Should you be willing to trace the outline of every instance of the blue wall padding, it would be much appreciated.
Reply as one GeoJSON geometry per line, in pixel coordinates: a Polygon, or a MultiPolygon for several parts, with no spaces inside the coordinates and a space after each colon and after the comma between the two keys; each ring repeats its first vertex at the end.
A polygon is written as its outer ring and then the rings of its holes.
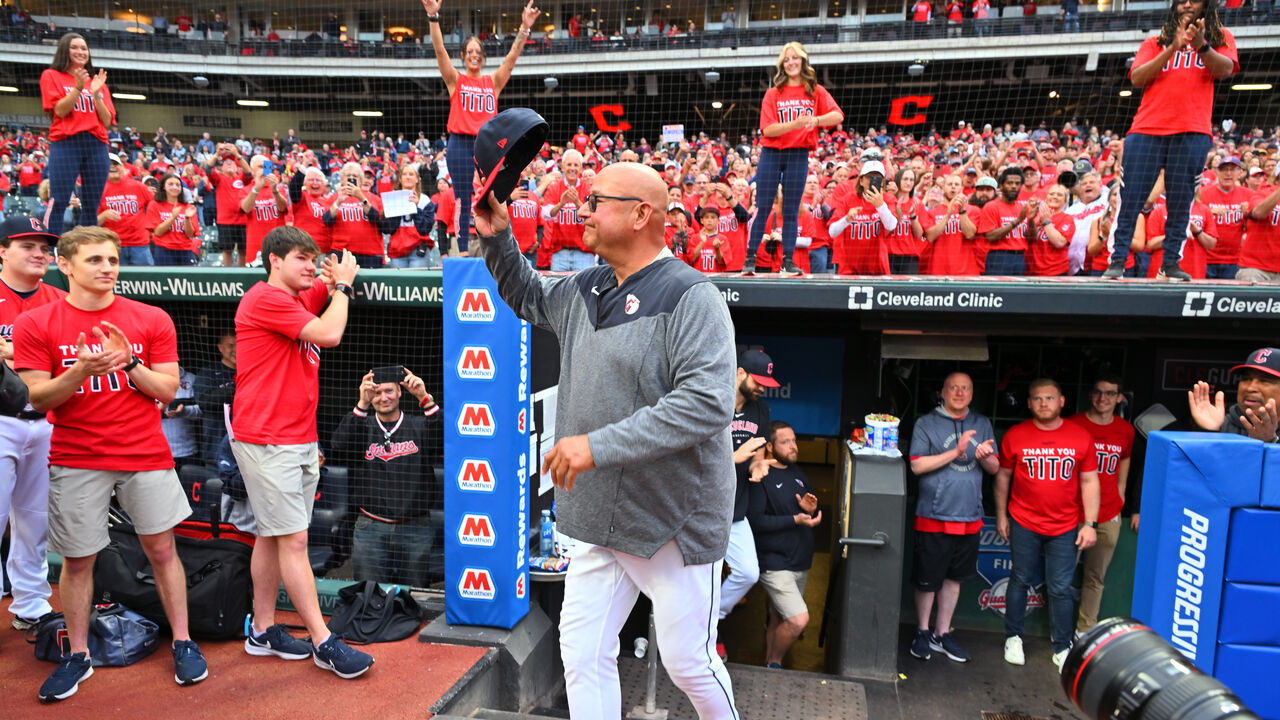
{"type": "MultiPolygon", "coordinates": [[[[1280,510],[1268,510],[1256,508],[1239,508],[1232,515],[1225,576],[1227,582],[1235,582],[1280,585],[1280,564],[1277,560],[1277,553],[1280,549],[1280,510]]],[[[1273,623],[1280,628],[1280,618],[1272,614],[1273,623]]],[[[1275,607],[1280,612],[1280,606],[1275,607]]]]}
{"type": "Polygon", "coordinates": [[[1270,443],[1265,446],[1260,506],[1270,508],[1280,508],[1280,444],[1270,443]]]}
{"type": "Polygon", "coordinates": [[[1280,646],[1280,620],[1277,616],[1280,611],[1280,586],[1229,582],[1225,585],[1222,604],[1222,617],[1219,627],[1218,642],[1223,643],[1238,643],[1254,645],[1280,646]]]}
{"type": "Polygon", "coordinates": [[[1280,720],[1280,690],[1276,689],[1280,681],[1280,647],[1237,644],[1222,644],[1217,654],[1217,663],[1214,675],[1231,689],[1260,717],[1269,720],[1280,720]]]}

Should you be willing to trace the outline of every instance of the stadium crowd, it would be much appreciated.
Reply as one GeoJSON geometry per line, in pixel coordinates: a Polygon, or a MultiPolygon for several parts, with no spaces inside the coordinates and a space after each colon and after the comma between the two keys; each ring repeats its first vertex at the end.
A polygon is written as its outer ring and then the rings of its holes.
{"type": "MultiPolygon", "coordinates": [[[[810,159],[795,263],[809,273],[976,275],[984,273],[984,248],[976,222],[984,205],[998,197],[1020,207],[1034,200],[1022,221],[1066,215],[1070,221],[1040,222],[1054,250],[1026,244],[1023,229],[1014,230],[1028,256],[1027,275],[1090,274],[1107,268],[1106,244],[1115,212],[1109,201],[1120,157],[1121,135],[1081,123],[975,127],[961,120],[955,127],[914,134],[872,126],[864,132],[839,126],[823,130],[810,159]],[[867,161],[882,163],[885,201],[900,221],[892,234],[866,240],[828,232],[831,208],[855,183],[867,161]]],[[[120,161],[117,196],[138,198],[136,203],[114,203],[137,210],[114,218],[105,195],[98,219],[121,234],[125,247],[152,248],[168,264],[244,264],[255,262],[262,235],[279,224],[295,224],[311,232],[323,250],[352,249],[368,267],[432,267],[456,245],[457,209],[443,138],[362,130],[356,143],[306,143],[290,128],[269,138],[188,136],[185,140],[159,127],[153,133],[113,126],[108,135],[113,157],[120,161]],[[323,217],[342,193],[342,179],[355,181],[375,212],[352,223],[340,210],[329,224],[323,217]],[[401,188],[417,194],[412,214],[384,217],[379,198],[401,188]],[[163,191],[170,175],[182,186],[180,202],[163,191]],[[184,220],[164,225],[174,206],[186,206],[184,220]],[[255,202],[242,202],[256,188],[255,202]]],[[[704,272],[739,272],[745,259],[748,223],[760,216],[754,181],[760,154],[759,136],[698,135],[664,145],[581,128],[561,145],[547,145],[525,172],[526,182],[513,199],[516,238],[536,268],[551,270],[555,253],[567,249],[586,253],[576,215],[556,207],[569,179],[585,198],[596,171],[613,162],[641,162],[659,169],[669,183],[668,233],[671,249],[704,272]]],[[[1280,243],[1275,216],[1279,127],[1241,129],[1228,122],[1213,137],[1184,259],[1191,276],[1203,279],[1206,263],[1243,266],[1280,274],[1280,243]],[[1241,208],[1270,208],[1261,219],[1241,208]]],[[[6,214],[42,215],[48,210],[48,136],[30,128],[4,129],[0,155],[0,186],[6,214]]],[[[1129,272],[1155,276],[1163,234],[1162,205],[1157,191],[1129,272]]],[[[760,273],[780,266],[771,201],[765,205],[766,241],[756,257],[760,273]]],[[[69,227],[82,210],[74,199],[66,212],[69,227]]],[[[132,254],[145,265],[150,252],[132,254]]]]}

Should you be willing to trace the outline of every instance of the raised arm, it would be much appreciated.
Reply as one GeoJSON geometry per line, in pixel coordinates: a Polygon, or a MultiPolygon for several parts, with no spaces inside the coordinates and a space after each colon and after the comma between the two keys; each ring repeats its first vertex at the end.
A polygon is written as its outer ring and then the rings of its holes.
{"type": "Polygon", "coordinates": [[[493,76],[495,95],[501,93],[509,79],[515,64],[529,38],[532,26],[540,14],[540,10],[533,5],[533,0],[529,0],[522,12],[521,26],[511,47],[503,62],[493,76]]]}
{"type": "Polygon", "coordinates": [[[439,26],[439,13],[441,4],[441,0],[421,0],[428,17],[432,44],[442,79],[446,85],[449,95],[453,96],[459,72],[453,67],[444,43],[442,32],[439,26]]]}

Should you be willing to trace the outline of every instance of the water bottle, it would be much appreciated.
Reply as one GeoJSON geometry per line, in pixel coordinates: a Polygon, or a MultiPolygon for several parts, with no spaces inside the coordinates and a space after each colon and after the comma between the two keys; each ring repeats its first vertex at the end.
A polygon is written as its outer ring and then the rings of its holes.
{"type": "Polygon", "coordinates": [[[549,509],[543,509],[541,513],[540,528],[539,555],[543,557],[552,557],[554,552],[554,535],[551,517],[549,509]]]}

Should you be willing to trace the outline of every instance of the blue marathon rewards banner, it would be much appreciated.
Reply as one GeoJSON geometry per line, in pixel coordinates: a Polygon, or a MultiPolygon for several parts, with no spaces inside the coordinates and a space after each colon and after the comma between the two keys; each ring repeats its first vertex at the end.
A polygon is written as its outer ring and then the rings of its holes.
{"type": "Polygon", "coordinates": [[[519,319],[500,299],[492,276],[479,258],[452,258],[445,260],[443,275],[443,380],[445,416],[445,533],[446,619],[449,623],[512,628],[529,610],[528,543],[528,493],[531,464],[529,437],[530,403],[530,326],[519,319]]]}

